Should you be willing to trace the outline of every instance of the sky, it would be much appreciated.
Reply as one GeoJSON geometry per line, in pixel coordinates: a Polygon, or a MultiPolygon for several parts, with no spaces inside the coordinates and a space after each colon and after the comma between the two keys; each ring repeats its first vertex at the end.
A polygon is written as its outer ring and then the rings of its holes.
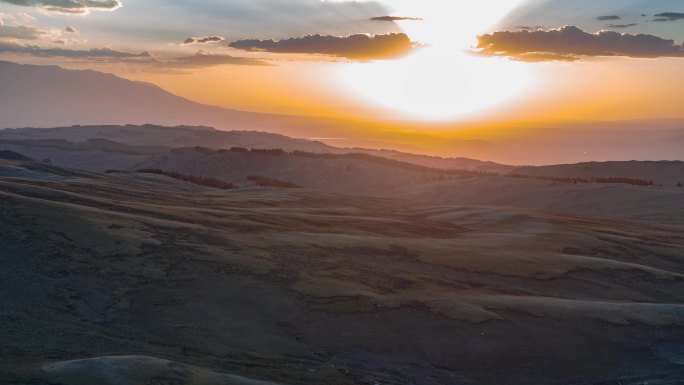
{"type": "Polygon", "coordinates": [[[683,117],[684,77],[684,2],[678,0],[481,0],[464,1],[422,0],[335,1],[307,0],[0,0],[0,60],[111,72],[129,79],[154,83],[171,92],[202,103],[241,110],[374,121],[414,121],[439,124],[447,122],[519,122],[593,120],[666,119],[683,117]]]}

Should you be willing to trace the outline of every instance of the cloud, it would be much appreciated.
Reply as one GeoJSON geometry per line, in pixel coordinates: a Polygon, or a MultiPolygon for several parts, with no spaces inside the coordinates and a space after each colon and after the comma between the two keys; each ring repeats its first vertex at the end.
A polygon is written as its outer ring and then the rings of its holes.
{"type": "MultiPolygon", "coordinates": [[[[30,44],[22,44],[14,42],[0,40],[0,54],[6,53],[46,58],[85,59],[106,59],[110,62],[127,63],[141,66],[142,69],[182,69],[203,68],[224,65],[236,65],[269,66],[270,64],[263,60],[219,54],[215,54],[201,50],[192,56],[169,58],[163,58],[145,51],[138,53],[120,51],[109,48],[95,48],[87,50],[79,50],[57,47],[46,48],[30,44]]],[[[71,42],[64,40],[56,40],[51,43],[63,45],[71,42]]]]}
{"type": "Polygon", "coordinates": [[[566,62],[573,62],[578,60],[578,57],[572,55],[568,55],[552,53],[546,53],[534,52],[532,53],[526,53],[515,56],[514,59],[527,62],[547,62],[551,61],[566,62]]]}
{"type": "Polygon", "coordinates": [[[191,56],[162,60],[158,60],[156,64],[169,68],[200,68],[217,66],[222,65],[246,65],[267,66],[269,64],[261,60],[220,54],[213,54],[200,50],[195,55],[191,56]]]}
{"type": "Polygon", "coordinates": [[[76,50],[61,48],[42,48],[35,45],[21,44],[10,42],[6,42],[0,41],[0,53],[24,54],[39,57],[51,57],[74,58],[101,58],[120,59],[143,58],[149,58],[153,56],[148,52],[134,53],[119,51],[108,48],[95,48],[87,50],[76,50]]]}
{"type": "Polygon", "coordinates": [[[631,23],[629,24],[608,24],[607,26],[608,28],[619,29],[624,29],[634,27],[639,25],[636,23],[631,23]]]}
{"type": "Polygon", "coordinates": [[[391,34],[370,36],[363,34],[357,34],[344,37],[315,35],[307,35],[303,37],[286,39],[277,41],[271,40],[241,40],[230,43],[230,47],[243,50],[282,53],[313,54],[329,55],[361,60],[386,59],[398,57],[408,53],[416,46],[405,33],[392,33],[391,34]]]}
{"type": "Polygon", "coordinates": [[[654,17],[659,18],[653,21],[673,21],[680,20],[684,19],[684,13],[670,12],[664,12],[666,13],[662,13],[654,15],[654,17]]]}
{"type": "Polygon", "coordinates": [[[31,26],[19,25],[3,25],[0,21],[0,38],[6,38],[26,40],[37,40],[49,35],[50,33],[36,28],[31,26]]]}
{"type": "Polygon", "coordinates": [[[381,16],[379,17],[374,17],[369,20],[374,21],[382,21],[386,22],[403,21],[417,21],[424,20],[420,18],[408,17],[388,16],[381,16]]]}
{"type": "Polygon", "coordinates": [[[220,42],[226,40],[222,37],[213,35],[215,36],[199,37],[194,37],[186,39],[183,43],[184,44],[194,44],[215,43],[220,42]]]}
{"type": "Polygon", "coordinates": [[[602,31],[594,34],[585,32],[575,26],[567,26],[562,28],[545,31],[521,31],[515,32],[503,31],[482,35],[478,37],[479,42],[477,47],[482,54],[510,57],[521,60],[525,60],[529,57],[544,55],[556,56],[558,60],[575,60],[583,56],[620,56],[637,58],[684,57],[684,46],[676,44],[674,40],[663,39],[657,36],[645,34],[623,34],[611,31],[602,31]]]}
{"type": "Polygon", "coordinates": [[[46,10],[53,12],[76,14],[81,14],[86,13],[90,10],[111,10],[119,8],[123,4],[118,0],[0,0],[0,3],[5,3],[22,6],[33,7],[40,7],[46,10]]]}
{"type": "Polygon", "coordinates": [[[533,27],[529,26],[518,26],[515,28],[522,30],[529,30],[527,31],[543,29],[546,27],[542,26],[537,26],[533,27]]]}
{"type": "Polygon", "coordinates": [[[619,20],[622,18],[620,17],[615,15],[611,15],[609,16],[599,16],[596,20],[603,21],[619,20]]]}
{"type": "MultiPolygon", "coordinates": [[[[260,39],[298,37],[313,32],[323,35],[342,36],[359,33],[382,34],[402,32],[399,24],[388,22],[372,22],[372,16],[393,15],[383,1],[347,1],[343,2],[312,0],[117,0],[123,7],[113,12],[96,12],[94,8],[90,8],[90,17],[80,17],[66,13],[48,12],[45,8],[46,4],[62,4],[67,0],[0,0],[0,12],[12,12],[15,16],[22,11],[30,13],[39,19],[30,25],[52,30],[47,26],[55,26],[68,36],[63,29],[69,25],[79,30],[92,46],[105,46],[112,44],[136,51],[151,49],[161,52],[175,51],[179,55],[188,54],[187,48],[192,47],[190,53],[209,44],[182,45],[185,39],[215,35],[225,37],[225,43],[243,39],[260,39]],[[7,5],[10,1],[32,6],[19,7],[7,5]],[[58,19],[63,16],[68,19],[58,19]]],[[[69,0],[71,11],[85,13],[82,1],[69,0]],[[82,5],[73,5],[74,1],[82,5]]],[[[224,45],[219,42],[211,45],[224,45]]],[[[399,16],[414,16],[409,14],[399,16]]],[[[6,24],[12,24],[6,19],[6,24]]]]}
{"type": "Polygon", "coordinates": [[[64,29],[65,32],[70,33],[78,33],[78,32],[75,28],[68,26],[64,29]]]}

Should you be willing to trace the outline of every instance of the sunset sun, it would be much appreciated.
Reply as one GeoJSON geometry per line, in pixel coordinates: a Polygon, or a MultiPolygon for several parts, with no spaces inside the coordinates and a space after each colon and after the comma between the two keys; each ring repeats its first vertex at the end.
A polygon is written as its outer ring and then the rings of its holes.
{"type": "Polygon", "coordinates": [[[403,30],[420,45],[415,52],[399,60],[368,63],[351,63],[340,68],[335,77],[346,90],[363,98],[370,103],[381,107],[394,118],[403,118],[427,120],[446,120],[474,117],[533,89],[535,77],[529,65],[504,59],[479,57],[473,51],[476,41],[475,36],[486,31],[518,5],[513,1],[501,1],[491,0],[479,2],[466,13],[460,12],[454,4],[437,1],[425,1],[418,4],[409,1],[393,3],[397,14],[419,15],[418,20],[399,21],[403,30]]]}
{"type": "Polygon", "coordinates": [[[340,69],[338,79],[348,92],[355,93],[371,103],[382,107],[395,118],[402,118],[432,120],[447,120],[459,118],[468,118],[491,109],[524,93],[532,90],[535,78],[526,64],[501,59],[483,58],[460,52],[454,52],[446,55],[435,48],[426,47],[422,51],[400,60],[390,62],[362,63],[351,63],[340,69]]]}
{"type": "Polygon", "coordinates": [[[684,385],[684,0],[0,0],[0,385],[684,385]]]}

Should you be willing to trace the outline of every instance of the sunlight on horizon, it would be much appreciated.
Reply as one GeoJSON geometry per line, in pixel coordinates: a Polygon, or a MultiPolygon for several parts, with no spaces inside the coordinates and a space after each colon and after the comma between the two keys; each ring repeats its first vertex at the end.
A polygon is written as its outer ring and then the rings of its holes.
{"type": "Polygon", "coordinates": [[[466,14],[459,6],[434,0],[419,3],[401,0],[392,2],[392,15],[423,18],[425,20],[399,22],[411,39],[425,45],[416,52],[404,58],[392,61],[379,61],[367,63],[348,63],[337,67],[335,77],[348,92],[386,110],[398,118],[440,121],[471,117],[505,103],[532,90],[536,82],[529,64],[497,58],[479,57],[466,51],[476,44],[476,36],[485,32],[524,1],[487,0],[471,4],[466,14]]]}

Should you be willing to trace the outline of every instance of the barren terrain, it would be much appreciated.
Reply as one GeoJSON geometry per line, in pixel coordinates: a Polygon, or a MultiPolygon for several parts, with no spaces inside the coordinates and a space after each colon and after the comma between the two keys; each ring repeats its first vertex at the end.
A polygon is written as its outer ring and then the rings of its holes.
{"type": "MultiPolygon", "coordinates": [[[[204,384],[677,384],[684,375],[684,232],[680,224],[666,220],[676,206],[648,206],[648,221],[603,202],[610,216],[600,211],[553,209],[550,204],[475,202],[458,199],[415,198],[413,189],[393,198],[311,189],[242,188],[224,192],[152,174],[92,173],[32,162],[0,161],[0,235],[3,265],[0,282],[0,377],[9,384],[204,384]]],[[[439,183],[486,183],[507,180],[498,177],[491,179],[473,178],[439,183]]],[[[661,190],[643,188],[644,203],[661,190]]],[[[558,199],[553,187],[538,186],[550,194],[547,200],[558,199]]]]}

